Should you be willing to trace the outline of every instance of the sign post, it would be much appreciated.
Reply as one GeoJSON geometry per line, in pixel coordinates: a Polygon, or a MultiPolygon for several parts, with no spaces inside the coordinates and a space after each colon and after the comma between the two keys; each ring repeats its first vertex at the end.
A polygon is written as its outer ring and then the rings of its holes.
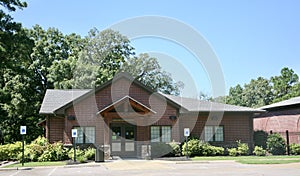
{"type": "Polygon", "coordinates": [[[24,166],[24,135],[26,135],[26,126],[20,126],[20,133],[22,136],[22,166],[24,166]]]}
{"type": "Polygon", "coordinates": [[[190,129],[188,128],[184,128],[184,135],[186,139],[186,159],[188,159],[188,138],[190,135],[190,129]]]}
{"type": "Polygon", "coordinates": [[[76,138],[78,137],[78,133],[77,129],[72,129],[72,135],[74,143],[74,162],[76,162],[76,138]]]}

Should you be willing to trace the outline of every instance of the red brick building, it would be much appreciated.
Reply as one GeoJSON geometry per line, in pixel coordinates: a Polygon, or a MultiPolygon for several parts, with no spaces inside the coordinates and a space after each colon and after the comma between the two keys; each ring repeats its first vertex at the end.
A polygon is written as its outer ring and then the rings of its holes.
{"type": "Polygon", "coordinates": [[[94,144],[95,146],[104,145],[112,155],[143,158],[150,152],[149,144],[153,142],[163,142],[167,143],[172,141],[181,142],[185,139],[183,134],[184,128],[190,128],[191,135],[199,137],[203,140],[208,141],[216,145],[227,146],[232,146],[238,140],[248,143],[250,147],[253,146],[253,118],[254,114],[263,112],[263,110],[256,110],[249,108],[229,105],[205,101],[200,101],[195,99],[178,97],[155,92],[125,73],[122,73],[94,90],[47,90],[40,111],[46,117],[44,123],[45,124],[46,136],[50,142],[61,141],[66,145],[71,145],[73,141],[71,133],[71,129],[78,128],[78,133],[77,144],[94,144]]]}
{"type": "Polygon", "coordinates": [[[296,97],[288,100],[283,101],[262,107],[259,109],[265,110],[268,112],[264,114],[262,114],[254,118],[254,130],[256,131],[261,130],[267,132],[265,133],[270,133],[270,131],[274,132],[275,133],[280,133],[286,140],[286,130],[288,130],[289,134],[289,139],[290,143],[300,143],[300,97],[296,97]]]}

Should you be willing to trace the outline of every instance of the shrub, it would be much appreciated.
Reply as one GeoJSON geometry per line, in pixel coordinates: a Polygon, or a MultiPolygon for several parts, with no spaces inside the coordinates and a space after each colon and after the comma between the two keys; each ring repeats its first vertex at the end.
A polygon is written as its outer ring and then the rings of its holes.
{"type": "MultiPolygon", "coordinates": [[[[39,137],[33,141],[28,145],[25,145],[24,152],[24,160],[25,162],[30,161],[59,161],[67,159],[67,154],[66,150],[61,142],[53,143],[55,144],[50,144],[46,138],[44,137],[39,137]]],[[[17,160],[21,161],[22,159],[22,142],[17,142],[13,144],[0,145],[0,160],[17,160]]]]}
{"type": "Polygon", "coordinates": [[[13,144],[0,145],[0,160],[17,160],[18,158],[19,153],[22,152],[22,142],[16,142],[13,144]]]}
{"type": "MultiPolygon", "coordinates": [[[[78,146],[76,149],[76,160],[80,161],[78,162],[83,162],[87,160],[87,158],[85,158],[84,154],[84,150],[81,150],[78,146]]],[[[73,160],[74,160],[74,148],[73,148],[71,149],[70,149],[68,153],[68,157],[73,160]]]]}
{"type": "MultiPolygon", "coordinates": [[[[46,150],[46,146],[42,146],[35,144],[29,144],[31,145],[26,145],[24,149],[24,160],[25,162],[34,161],[38,161],[38,159],[42,153],[46,150]]],[[[21,151],[18,155],[17,160],[20,161],[22,160],[22,153],[21,151]]]]}
{"type": "Polygon", "coordinates": [[[77,157],[77,161],[79,161],[81,163],[85,163],[87,161],[87,157],[86,159],[85,155],[80,155],[77,157]]]}
{"type": "Polygon", "coordinates": [[[170,145],[172,149],[171,154],[171,156],[181,156],[181,152],[180,145],[179,144],[175,142],[172,142],[168,144],[170,145]]]}
{"type": "Polygon", "coordinates": [[[238,151],[237,148],[229,148],[228,151],[229,156],[237,156],[238,155],[238,151]]]}
{"type": "Polygon", "coordinates": [[[213,146],[206,142],[200,142],[200,155],[203,156],[210,156],[223,155],[224,153],[224,149],[223,147],[219,147],[213,146]]]}
{"type": "Polygon", "coordinates": [[[95,158],[95,154],[96,150],[94,148],[90,148],[90,147],[84,150],[84,157],[88,160],[94,160],[95,158]]]}
{"type": "MultiPolygon", "coordinates": [[[[224,149],[223,147],[219,147],[213,146],[206,142],[198,140],[199,139],[190,139],[192,140],[188,141],[188,155],[193,157],[194,156],[209,156],[224,155],[224,149]]],[[[182,154],[185,155],[186,153],[186,143],[184,143],[184,145],[182,147],[182,154]]]]}
{"type": "Polygon", "coordinates": [[[228,149],[228,154],[231,156],[239,156],[248,155],[249,153],[249,148],[247,143],[242,143],[240,140],[236,141],[237,145],[237,147],[236,148],[232,148],[228,149]]]}
{"type": "Polygon", "coordinates": [[[204,147],[203,150],[202,154],[205,156],[217,156],[224,155],[224,148],[222,147],[213,146],[209,145],[208,147],[207,145],[208,149],[206,153],[204,147]]]}
{"type": "MultiPolygon", "coordinates": [[[[46,151],[47,147],[49,144],[48,140],[44,137],[39,136],[38,138],[33,141],[28,145],[25,146],[24,151],[24,158],[25,162],[32,161],[38,161],[38,158],[46,151]]],[[[21,152],[18,156],[18,160],[21,161],[22,157],[22,153],[21,152]]]]}
{"type": "Polygon", "coordinates": [[[240,139],[238,142],[237,140],[237,144],[238,148],[237,146],[237,151],[239,155],[249,155],[249,148],[247,143],[241,143],[240,139]]]}
{"type": "Polygon", "coordinates": [[[42,154],[38,157],[38,161],[42,162],[45,161],[58,161],[65,160],[67,158],[67,154],[66,150],[61,142],[57,142],[53,144],[47,144],[47,146],[45,146],[45,149],[42,154]]]}
{"type": "Polygon", "coordinates": [[[49,143],[48,139],[44,137],[40,136],[38,138],[31,142],[31,144],[35,144],[41,146],[47,146],[49,143]]]}
{"type": "Polygon", "coordinates": [[[8,156],[10,151],[9,150],[9,149],[8,145],[0,145],[0,161],[9,160],[9,157],[8,156]]]}
{"type": "Polygon", "coordinates": [[[188,151],[186,151],[186,143],[183,144],[182,149],[182,154],[184,155],[189,154],[187,155],[192,157],[195,156],[200,156],[201,152],[200,145],[200,141],[197,139],[192,139],[187,142],[188,147],[188,151]]]}
{"type": "Polygon", "coordinates": [[[54,156],[53,156],[51,161],[60,161],[64,160],[68,158],[67,155],[67,151],[64,147],[62,142],[57,142],[53,144],[52,143],[52,148],[51,148],[53,151],[54,156]]]}
{"type": "Polygon", "coordinates": [[[300,153],[300,144],[296,144],[294,143],[290,145],[290,153],[293,155],[299,155],[300,153]]]}
{"type": "Polygon", "coordinates": [[[267,149],[271,154],[276,155],[281,155],[285,154],[286,150],[285,140],[284,139],[280,134],[276,133],[269,135],[267,139],[267,149]]]}
{"type": "Polygon", "coordinates": [[[257,146],[255,146],[253,153],[257,156],[266,156],[266,150],[261,147],[257,146]]]}
{"type": "Polygon", "coordinates": [[[256,146],[260,146],[264,149],[268,148],[267,147],[266,143],[268,135],[269,134],[264,131],[260,130],[257,131],[255,131],[254,134],[254,145],[256,146]]]}

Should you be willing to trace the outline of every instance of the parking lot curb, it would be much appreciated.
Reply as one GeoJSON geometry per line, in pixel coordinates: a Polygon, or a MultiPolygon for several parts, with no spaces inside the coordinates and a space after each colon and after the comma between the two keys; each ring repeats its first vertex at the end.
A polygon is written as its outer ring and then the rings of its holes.
{"type": "Polygon", "coordinates": [[[0,171],[5,171],[18,170],[31,170],[34,168],[30,167],[20,167],[22,168],[17,167],[13,167],[11,168],[0,168],[0,171]]]}

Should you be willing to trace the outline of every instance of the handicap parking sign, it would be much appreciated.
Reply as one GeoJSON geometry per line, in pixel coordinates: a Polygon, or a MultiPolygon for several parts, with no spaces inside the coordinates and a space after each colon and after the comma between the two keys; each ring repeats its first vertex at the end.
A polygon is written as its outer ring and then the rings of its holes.
{"type": "Polygon", "coordinates": [[[26,133],[26,126],[21,126],[20,129],[20,133],[21,135],[25,135],[26,133]]]}
{"type": "Polygon", "coordinates": [[[77,129],[72,129],[72,137],[78,137],[77,129]]]}
{"type": "Polygon", "coordinates": [[[189,137],[190,135],[190,129],[188,128],[184,128],[184,135],[185,137],[189,137]]]}

